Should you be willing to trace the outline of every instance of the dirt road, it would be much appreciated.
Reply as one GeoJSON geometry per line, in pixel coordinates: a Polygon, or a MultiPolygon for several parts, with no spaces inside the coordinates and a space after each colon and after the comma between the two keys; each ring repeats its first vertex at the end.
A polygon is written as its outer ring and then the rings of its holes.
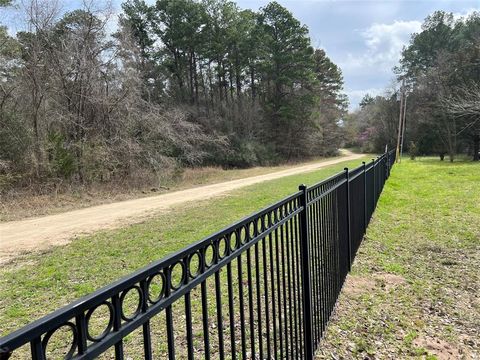
{"type": "Polygon", "coordinates": [[[364,155],[347,152],[343,157],[295,167],[267,174],[240,179],[173,192],[155,196],[113,203],[52,215],[11,222],[0,223],[0,264],[7,261],[16,255],[26,252],[46,249],[50,246],[64,244],[74,237],[80,234],[91,233],[100,229],[113,228],[137,221],[152,213],[165,210],[175,205],[191,201],[202,200],[217,196],[239,188],[262,182],[300,173],[312,171],[345,161],[359,159],[364,155]]]}

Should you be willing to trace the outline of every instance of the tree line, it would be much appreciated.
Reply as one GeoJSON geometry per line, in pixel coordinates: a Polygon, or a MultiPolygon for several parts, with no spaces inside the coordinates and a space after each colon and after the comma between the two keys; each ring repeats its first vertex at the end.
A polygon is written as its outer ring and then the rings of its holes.
{"type": "MultiPolygon", "coordinates": [[[[412,34],[410,42],[403,50],[399,65],[394,69],[399,82],[405,81],[406,105],[406,119],[405,148],[413,154],[437,154],[442,160],[446,155],[452,162],[458,154],[468,154],[475,160],[479,160],[480,140],[480,12],[475,12],[468,16],[456,19],[452,13],[437,11],[426,18],[419,33],[412,34]]],[[[346,139],[355,139],[350,143],[371,151],[381,151],[387,143],[391,149],[396,145],[400,105],[398,89],[391,89],[386,95],[373,97],[366,94],[360,105],[360,109],[346,119],[346,139]]]]}
{"type": "MultiPolygon", "coordinates": [[[[92,2],[82,8],[61,14],[54,0],[32,0],[23,4],[22,9],[27,19],[25,30],[11,36],[4,25],[0,29],[0,187],[54,183],[126,182],[130,185],[156,183],[176,174],[187,166],[217,165],[227,167],[242,167],[283,162],[314,156],[335,154],[341,142],[340,119],[346,114],[347,100],[342,92],[343,82],[341,71],[321,49],[313,49],[306,27],[281,5],[273,1],[258,11],[242,10],[233,2],[225,0],[159,0],[152,6],[141,0],[129,0],[123,3],[116,30],[110,31],[109,11],[92,2]]],[[[11,1],[1,0],[1,7],[14,5],[11,1]]]]}

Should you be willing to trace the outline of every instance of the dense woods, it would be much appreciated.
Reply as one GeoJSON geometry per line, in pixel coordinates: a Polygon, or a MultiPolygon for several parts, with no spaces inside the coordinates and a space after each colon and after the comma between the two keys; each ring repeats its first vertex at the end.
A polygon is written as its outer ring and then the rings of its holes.
{"type": "MultiPolygon", "coordinates": [[[[139,0],[129,0],[123,4],[117,27],[109,33],[109,10],[91,6],[61,14],[54,1],[34,0],[21,6],[28,20],[24,31],[10,36],[5,27],[0,27],[0,186],[4,190],[12,186],[34,186],[41,184],[116,182],[131,186],[158,183],[189,166],[216,165],[226,167],[242,167],[283,162],[313,156],[335,154],[341,142],[339,122],[346,112],[347,101],[342,92],[343,81],[341,71],[322,50],[312,48],[307,28],[275,1],[256,12],[239,9],[235,3],[224,0],[160,0],[150,6],[139,0]]],[[[2,7],[11,5],[9,1],[2,0],[2,7]]]]}
{"type": "MultiPolygon", "coordinates": [[[[457,154],[468,154],[475,160],[479,159],[480,139],[480,13],[475,12],[468,17],[457,19],[450,13],[438,11],[426,18],[419,33],[412,35],[410,43],[403,50],[400,62],[395,71],[400,82],[405,81],[406,105],[406,132],[404,141],[406,149],[411,148],[413,153],[438,155],[443,159],[447,155],[452,162],[457,154]]],[[[347,139],[355,139],[351,143],[369,151],[381,151],[387,143],[391,148],[396,145],[400,103],[399,90],[392,89],[384,96],[365,96],[358,111],[348,117],[346,123],[347,139]]]]}
{"type": "MultiPolygon", "coordinates": [[[[452,14],[438,11],[426,18],[420,32],[412,35],[410,43],[403,50],[400,62],[394,70],[399,83],[404,83],[403,91],[394,86],[382,96],[365,96],[358,110],[348,115],[341,70],[330,60],[324,50],[312,48],[308,30],[288,10],[273,1],[258,11],[242,10],[233,2],[225,0],[158,0],[151,6],[140,0],[129,0],[123,3],[120,15],[112,20],[111,10],[93,2],[77,10],[62,13],[54,0],[33,0],[17,5],[26,19],[24,30],[13,35],[0,25],[0,192],[15,187],[39,188],[71,184],[115,183],[130,186],[157,185],[180,174],[183,168],[211,165],[229,168],[280,163],[320,155],[333,155],[342,144],[371,152],[383,152],[385,146],[396,147],[401,92],[405,93],[407,126],[404,141],[405,150],[415,154],[435,154],[453,160],[457,154],[468,154],[478,161],[480,141],[480,15],[476,12],[465,18],[455,18],[452,14]]],[[[10,0],[0,0],[0,9],[14,5],[10,0]]]]}

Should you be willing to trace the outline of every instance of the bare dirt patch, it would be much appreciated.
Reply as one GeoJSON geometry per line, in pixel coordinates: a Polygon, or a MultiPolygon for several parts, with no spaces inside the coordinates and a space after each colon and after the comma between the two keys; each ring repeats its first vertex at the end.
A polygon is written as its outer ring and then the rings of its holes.
{"type": "Polygon", "coordinates": [[[438,360],[468,359],[473,359],[460,348],[450,343],[440,339],[427,336],[420,336],[413,341],[413,344],[415,347],[425,349],[428,355],[435,355],[438,360]]]}
{"type": "Polygon", "coordinates": [[[385,273],[375,273],[368,276],[349,275],[346,280],[343,289],[346,295],[352,296],[356,296],[372,292],[380,289],[388,291],[402,285],[406,282],[403,277],[395,274],[385,273]]]}
{"type": "Polygon", "coordinates": [[[387,273],[379,273],[374,275],[375,281],[376,279],[377,286],[379,286],[385,290],[388,291],[404,284],[405,284],[406,281],[404,277],[395,274],[387,273]]]}
{"type": "Polygon", "coordinates": [[[376,283],[374,279],[360,276],[353,275],[349,275],[346,280],[342,290],[346,295],[351,296],[356,296],[371,292],[376,289],[376,283]]]}

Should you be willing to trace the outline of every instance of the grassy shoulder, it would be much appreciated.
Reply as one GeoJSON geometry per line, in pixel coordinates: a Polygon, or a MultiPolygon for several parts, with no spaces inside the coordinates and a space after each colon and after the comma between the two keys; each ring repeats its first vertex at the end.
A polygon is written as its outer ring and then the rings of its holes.
{"type": "Polygon", "coordinates": [[[258,184],[235,191],[227,196],[206,201],[179,206],[170,211],[142,223],[116,230],[103,231],[91,236],[81,237],[67,245],[53,248],[49,251],[41,254],[27,254],[0,269],[0,337],[64,305],[145,265],[206,236],[239,219],[296,191],[300,183],[312,184],[342,170],[346,166],[354,168],[360,164],[362,159],[353,161],[344,162],[313,172],[300,174],[258,184]]]}
{"type": "Polygon", "coordinates": [[[275,166],[254,167],[245,169],[225,169],[217,167],[187,168],[176,174],[162,180],[162,186],[132,186],[117,184],[98,184],[90,187],[72,186],[65,186],[59,189],[55,186],[46,187],[43,192],[25,190],[19,191],[11,191],[7,193],[0,193],[0,221],[6,221],[19,220],[30,217],[54,214],[76,209],[155,195],[199,186],[266,174],[312,163],[339,158],[339,156],[330,158],[316,158],[303,162],[291,163],[275,166]]]}
{"type": "Polygon", "coordinates": [[[422,158],[415,161],[405,160],[394,169],[381,197],[365,240],[360,249],[339,301],[336,314],[328,329],[319,358],[392,359],[416,358],[421,359],[477,359],[480,354],[480,165],[470,162],[442,162],[432,158],[422,158]]]}

